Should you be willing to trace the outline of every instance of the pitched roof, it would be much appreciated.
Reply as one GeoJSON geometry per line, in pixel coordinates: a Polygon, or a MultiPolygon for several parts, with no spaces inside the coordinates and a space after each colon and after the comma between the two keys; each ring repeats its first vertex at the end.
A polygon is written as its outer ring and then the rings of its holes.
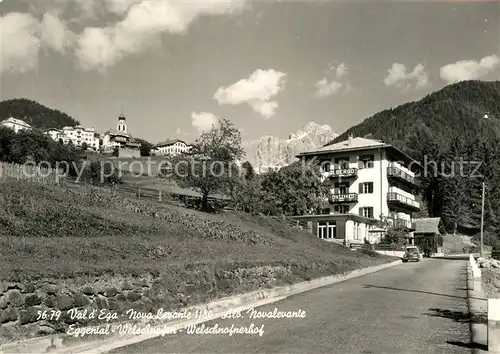
{"type": "Polygon", "coordinates": [[[342,152],[360,151],[383,148],[388,149],[393,153],[395,157],[404,161],[411,162],[413,167],[418,167],[422,168],[421,164],[405,153],[392,145],[385,143],[379,140],[369,139],[358,137],[353,137],[346,140],[333,144],[328,145],[312,151],[307,151],[296,155],[297,158],[301,158],[306,156],[325,155],[342,152]]]}
{"type": "Polygon", "coordinates": [[[119,131],[115,129],[110,129],[104,133],[110,135],[114,135],[121,136],[130,137],[130,134],[127,132],[119,131]]]}
{"type": "Polygon", "coordinates": [[[440,216],[435,218],[426,218],[414,219],[415,225],[415,233],[439,233],[439,225],[441,220],[440,216]]]}
{"type": "Polygon", "coordinates": [[[307,151],[299,155],[314,153],[319,152],[328,152],[347,151],[386,147],[391,147],[391,145],[382,142],[382,141],[363,138],[359,137],[354,138],[350,139],[333,144],[322,147],[313,151],[307,151]]]}
{"type": "Polygon", "coordinates": [[[24,121],[23,120],[11,117],[0,122],[0,124],[4,124],[8,123],[20,125],[24,126],[31,127],[29,124],[24,121]]]}
{"type": "Polygon", "coordinates": [[[162,142],[159,143],[154,146],[156,147],[169,146],[175,144],[177,142],[181,142],[187,145],[189,145],[183,141],[179,139],[167,139],[166,141],[162,142]]]}

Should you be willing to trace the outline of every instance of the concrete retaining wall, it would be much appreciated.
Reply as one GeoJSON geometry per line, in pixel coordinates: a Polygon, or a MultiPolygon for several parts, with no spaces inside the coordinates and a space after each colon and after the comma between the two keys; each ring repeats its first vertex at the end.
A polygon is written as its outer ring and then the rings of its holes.
{"type": "Polygon", "coordinates": [[[192,313],[197,310],[207,310],[209,315],[203,318],[198,318],[190,320],[150,321],[131,321],[127,324],[138,324],[143,328],[148,324],[158,331],[154,333],[148,333],[137,335],[120,335],[116,329],[119,324],[110,324],[109,335],[90,335],[83,337],[76,337],[66,334],[53,335],[22,342],[10,343],[0,347],[0,352],[15,353],[24,353],[45,352],[49,351],[53,353],[100,353],[147,340],[162,335],[166,331],[170,331],[190,325],[204,322],[218,318],[231,311],[240,310],[261,306],[281,300],[289,296],[321,287],[330,285],[353,278],[376,272],[402,263],[401,260],[389,263],[356,270],[342,274],[330,276],[290,285],[255,291],[249,293],[233,296],[206,304],[185,309],[192,313]]]}
{"type": "Polygon", "coordinates": [[[481,270],[471,254],[467,265],[468,273],[468,291],[469,311],[471,315],[471,326],[472,342],[479,346],[475,353],[500,353],[500,299],[488,299],[485,294],[482,288],[481,275],[481,270]]]}
{"type": "Polygon", "coordinates": [[[375,252],[385,255],[397,257],[401,258],[403,257],[405,252],[403,251],[389,251],[379,250],[375,250],[375,252]]]}

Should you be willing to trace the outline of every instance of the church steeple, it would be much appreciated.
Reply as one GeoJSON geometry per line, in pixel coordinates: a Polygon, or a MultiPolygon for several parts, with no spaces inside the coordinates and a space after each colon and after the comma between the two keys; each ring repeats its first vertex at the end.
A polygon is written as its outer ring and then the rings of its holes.
{"type": "Polygon", "coordinates": [[[126,119],[123,113],[123,110],[122,110],[120,115],[118,118],[117,130],[121,132],[127,132],[127,128],[126,119]]]}

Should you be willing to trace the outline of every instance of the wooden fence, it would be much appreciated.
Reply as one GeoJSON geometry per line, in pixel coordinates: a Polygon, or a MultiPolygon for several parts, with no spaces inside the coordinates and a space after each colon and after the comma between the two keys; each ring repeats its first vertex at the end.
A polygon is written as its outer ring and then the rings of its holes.
{"type": "Polygon", "coordinates": [[[4,162],[0,162],[0,178],[11,178],[49,185],[58,185],[65,180],[65,174],[60,170],[54,169],[55,168],[37,166],[33,164],[23,164],[25,165],[4,162]]]}
{"type": "MultiPolygon", "coordinates": [[[[65,187],[72,187],[81,188],[81,187],[97,189],[111,193],[128,197],[135,197],[139,199],[170,203],[174,202],[175,204],[184,205],[188,207],[197,207],[201,202],[201,196],[193,191],[179,192],[171,192],[159,189],[147,188],[139,185],[121,184],[94,184],[86,180],[78,180],[75,178],[67,178],[65,181],[65,187]]],[[[210,196],[207,201],[216,208],[226,208],[230,209],[232,206],[232,201],[224,200],[210,196]]]]}
{"type": "Polygon", "coordinates": [[[362,244],[352,243],[348,246],[353,249],[365,249],[377,251],[404,251],[406,246],[402,246],[393,244],[362,244]]]}

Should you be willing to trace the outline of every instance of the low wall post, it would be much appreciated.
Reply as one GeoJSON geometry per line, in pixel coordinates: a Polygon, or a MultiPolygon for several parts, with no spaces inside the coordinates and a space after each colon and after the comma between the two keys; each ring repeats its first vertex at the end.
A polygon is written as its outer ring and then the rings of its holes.
{"type": "Polygon", "coordinates": [[[481,289],[481,269],[478,268],[476,264],[472,269],[473,275],[473,289],[477,291],[480,291],[481,289]]]}
{"type": "Polygon", "coordinates": [[[500,353],[500,299],[488,299],[488,322],[487,326],[488,336],[488,351],[492,353],[500,353]]]}

